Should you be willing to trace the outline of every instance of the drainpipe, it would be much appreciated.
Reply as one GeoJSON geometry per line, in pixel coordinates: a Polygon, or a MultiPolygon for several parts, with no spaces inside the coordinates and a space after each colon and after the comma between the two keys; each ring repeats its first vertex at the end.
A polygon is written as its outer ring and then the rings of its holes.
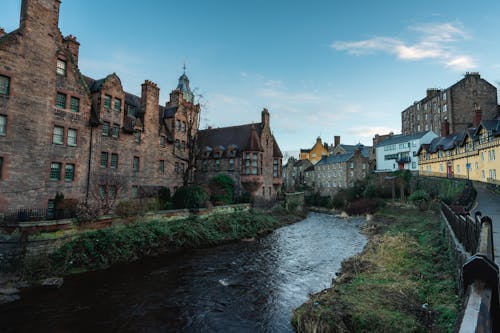
{"type": "Polygon", "coordinates": [[[88,162],[87,179],[86,190],[86,194],[85,198],[87,203],[89,196],[90,179],[91,163],[92,151],[93,141],[93,126],[94,125],[90,124],[90,136],[89,151],[88,162]]]}

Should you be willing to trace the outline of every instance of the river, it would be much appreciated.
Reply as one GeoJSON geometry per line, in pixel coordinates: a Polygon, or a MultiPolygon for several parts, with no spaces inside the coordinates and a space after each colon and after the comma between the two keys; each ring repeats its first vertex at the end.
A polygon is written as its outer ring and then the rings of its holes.
{"type": "Polygon", "coordinates": [[[310,213],[305,220],[279,229],[268,235],[253,241],[243,241],[205,249],[190,250],[182,253],[144,259],[134,263],[119,265],[104,271],[86,273],[66,278],[63,286],[56,290],[34,288],[23,291],[20,301],[0,306],[0,332],[207,332],[294,332],[290,322],[292,310],[307,300],[309,293],[317,292],[329,286],[340,266],[342,260],[361,251],[367,240],[360,232],[361,219],[342,220],[329,215],[310,213]]]}

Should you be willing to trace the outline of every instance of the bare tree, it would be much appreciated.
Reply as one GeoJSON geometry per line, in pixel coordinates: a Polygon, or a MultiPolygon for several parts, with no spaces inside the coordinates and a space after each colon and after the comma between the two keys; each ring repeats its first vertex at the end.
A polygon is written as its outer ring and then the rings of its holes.
{"type": "Polygon", "coordinates": [[[127,184],[126,177],[122,175],[111,172],[106,172],[104,173],[94,174],[93,178],[94,180],[89,192],[91,197],[96,204],[99,210],[104,214],[110,213],[116,204],[121,195],[127,188],[127,184]]]}

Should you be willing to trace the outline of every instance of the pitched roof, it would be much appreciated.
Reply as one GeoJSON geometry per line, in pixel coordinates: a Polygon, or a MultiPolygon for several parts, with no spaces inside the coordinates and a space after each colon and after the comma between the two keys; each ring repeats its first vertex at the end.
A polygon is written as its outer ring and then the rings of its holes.
{"type": "Polygon", "coordinates": [[[274,136],[272,136],[273,144],[273,157],[277,157],[282,158],[283,156],[283,155],[278,145],[276,140],[275,140],[274,136]]]}
{"type": "Polygon", "coordinates": [[[264,150],[260,142],[260,139],[256,129],[254,125],[252,125],[250,134],[244,147],[245,152],[246,151],[264,151],[264,150]]]}
{"type": "Polygon", "coordinates": [[[428,133],[431,131],[427,131],[425,132],[421,132],[410,135],[404,135],[400,134],[394,135],[382,141],[375,146],[377,147],[381,147],[389,145],[402,143],[410,141],[420,139],[428,133]]]}
{"type": "Polygon", "coordinates": [[[252,126],[255,126],[256,133],[260,135],[261,128],[260,123],[254,124],[249,124],[234,126],[218,128],[211,128],[199,131],[198,139],[200,144],[203,146],[215,147],[216,146],[222,146],[226,147],[231,144],[233,144],[239,147],[245,147],[250,136],[252,128],[252,126]]]}

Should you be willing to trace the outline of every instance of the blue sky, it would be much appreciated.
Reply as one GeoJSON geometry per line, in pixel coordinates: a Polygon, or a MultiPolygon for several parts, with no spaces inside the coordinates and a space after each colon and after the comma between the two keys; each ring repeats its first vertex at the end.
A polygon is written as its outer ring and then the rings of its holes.
{"type": "MultiPolygon", "coordinates": [[[[219,127],[260,121],[260,111],[265,107],[270,110],[272,130],[283,151],[296,152],[301,148],[310,148],[318,135],[331,144],[334,135],[340,135],[342,143],[353,144],[360,142],[369,145],[374,133],[401,132],[400,114],[407,106],[424,97],[427,87],[445,88],[460,80],[466,71],[479,71],[482,77],[498,87],[500,83],[500,1],[491,0],[479,1],[450,0],[436,1],[298,1],[224,0],[161,1],[101,0],[67,1],[61,3],[60,28],[63,34],[76,36],[80,43],[80,69],[85,74],[98,79],[116,71],[127,91],[140,95],[140,84],[146,79],[156,82],[161,89],[161,103],[166,102],[169,93],[176,85],[185,61],[192,88],[203,96],[203,126],[219,127]]],[[[10,31],[18,27],[20,0],[0,0],[0,26],[10,31]]]]}

